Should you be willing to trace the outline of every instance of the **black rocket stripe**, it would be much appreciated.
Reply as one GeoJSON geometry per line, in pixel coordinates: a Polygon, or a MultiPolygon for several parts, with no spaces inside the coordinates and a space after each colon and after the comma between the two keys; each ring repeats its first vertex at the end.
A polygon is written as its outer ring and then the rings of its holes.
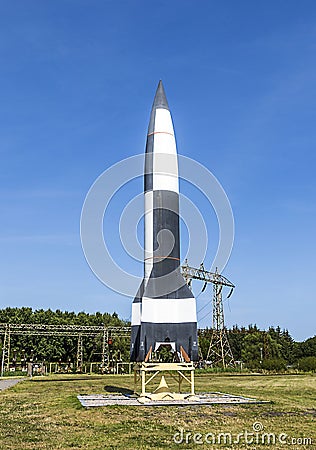
{"type": "Polygon", "coordinates": [[[193,294],[184,281],[180,271],[180,249],[179,226],[179,196],[177,192],[160,190],[158,191],[153,191],[153,245],[154,255],[153,268],[144,293],[144,297],[153,298],[170,298],[179,299],[192,298],[193,294]],[[173,292],[169,293],[169,286],[163,287],[163,282],[159,282],[159,294],[157,292],[154,280],[174,272],[174,277],[178,279],[180,288],[173,292]],[[163,240],[159,243],[157,238],[160,231],[166,230],[172,234],[174,239],[174,245],[170,253],[170,240],[163,240]],[[162,290],[167,294],[160,295],[162,290]]]}
{"type": "Polygon", "coordinates": [[[156,342],[175,342],[176,346],[176,350],[179,354],[181,345],[186,351],[191,360],[194,361],[198,360],[197,329],[197,322],[185,323],[156,323],[142,322],[140,337],[140,349],[138,357],[138,361],[143,361],[151,346],[154,351],[156,342]]]}
{"type": "MultiPolygon", "coordinates": [[[[153,190],[153,153],[151,152],[147,152],[146,150],[145,159],[145,164],[144,185],[144,191],[145,193],[153,190]]],[[[153,140],[153,136],[149,137],[148,136],[148,140],[153,140]]],[[[150,146],[153,144],[149,143],[148,145],[150,146]]]]}

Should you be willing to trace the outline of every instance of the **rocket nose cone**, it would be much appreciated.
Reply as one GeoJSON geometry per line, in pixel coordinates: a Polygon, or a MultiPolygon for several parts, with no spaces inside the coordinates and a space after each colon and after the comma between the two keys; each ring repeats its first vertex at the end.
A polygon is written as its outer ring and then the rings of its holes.
{"type": "Polygon", "coordinates": [[[168,109],[169,111],[169,106],[167,100],[164,88],[161,80],[160,80],[157,88],[154,100],[152,109],[161,108],[168,109]]]}

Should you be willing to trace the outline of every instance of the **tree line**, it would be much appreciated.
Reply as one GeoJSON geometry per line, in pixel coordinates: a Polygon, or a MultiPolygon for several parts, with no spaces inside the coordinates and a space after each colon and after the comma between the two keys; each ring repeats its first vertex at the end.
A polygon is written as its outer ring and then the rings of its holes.
{"type": "MultiPolygon", "coordinates": [[[[316,336],[308,339],[302,342],[295,342],[287,329],[283,330],[279,327],[275,328],[271,326],[268,330],[261,330],[255,325],[250,325],[246,328],[235,325],[232,328],[227,330],[227,335],[235,361],[242,361],[245,366],[249,369],[260,369],[280,371],[291,367],[302,370],[316,370],[316,336]]],[[[203,355],[207,354],[207,351],[212,333],[212,329],[200,330],[199,342],[203,355]]]]}
{"type": "MultiPolygon", "coordinates": [[[[291,367],[301,370],[316,370],[316,336],[301,342],[295,342],[288,330],[283,330],[279,327],[271,327],[267,330],[260,330],[255,324],[247,327],[241,327],[234,325],[227,333],[232,352],[236,361],[242,361],[244,366],[251,370],[259,369],[280,371],[291,367]]],[[[28,307],[11,308],[0,309],[0,323],[73,325],[98,326],[130,326],[129,322],[120,319],[116,313],[111,314],[98,312],[91,314],[84,312],[72,312],[57,310],[34,310],[28,307]]],[[[23,357],[49,361],[75,361],[77,352],[77,339],[72,337],[21,336],[11,335],[11,354],[18,359],[23,357]]],[[[88,362],[101,361],[102,336],[94,337],[85,337],[83,343],[84,360],[88,362]]],[[[129,339],[125,337],[118,337],[110,341],[110,347],[111,357],[125,361],[129,360],[129,339]]],[[[213,329],[209,329],[199,330],[199,345],[203,356],[206,357],[213,329]]],[[[3,338],[2,335],[0,351],[2,352],[3,338]]]]}

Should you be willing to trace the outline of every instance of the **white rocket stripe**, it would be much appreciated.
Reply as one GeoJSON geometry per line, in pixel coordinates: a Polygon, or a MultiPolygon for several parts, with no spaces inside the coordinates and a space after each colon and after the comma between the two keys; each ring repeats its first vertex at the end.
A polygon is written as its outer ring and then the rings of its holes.
{"type": "Polygon", "coordinates": [[[141,322],[160,323],[191,323],[197,321],[196,312],[196,303],[194,298],[176,299],[154,299],[143,297],[142,302],[141,322]]]}
{"type": "Polygon", "coordinates": [[[176,155],[166,155],[159,153],[154,153],[153,158],[153,164],[154,168],[153,175],[153,190],[166,190],[175,192],[179,194],[178,169],[178,163],[176,155]],[[163,162],[168,163],[163,165],[163,162]]]}
{"type": "Polygon", "coordinates": [[[177,151],[173,125],[171,115],[169,110],[158,108],[155,112],[154,141],[153,148],[153,190],[168,190],[176,192],[179,192],[178,179],[178,170],[177,151]]]}
{"type": "Polygon", "coordinates": [[[143,305],[139,302],[137,303],[132,303],[132,313],[131,326],[140,325],[141,325],[141,305],[143,305]]]}
{"type": "Polygon", "coordinates": [[[170,112],[169,110],[162,108],[157,108],[155,111],[155,118],[154,133],[161,133],[163,132],[171,134],[174,138],[174,129],[170,112]]]}
{"type": "Polygon", "coordinates": [[[145,214],[144,219],[145,223],[144,227],[145,233],[145,242],[144,263],[144,287],[145,287],[150,276],[152,270],[153,264],[153,208],[153,191],[146,192],[144,197],[145,209],[145,214]]]}

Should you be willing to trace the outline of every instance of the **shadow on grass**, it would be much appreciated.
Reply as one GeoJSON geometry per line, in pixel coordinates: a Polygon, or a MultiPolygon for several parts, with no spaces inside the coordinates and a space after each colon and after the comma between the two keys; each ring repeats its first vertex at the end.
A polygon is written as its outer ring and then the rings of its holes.
{"type": "Polygon", "coordinates": [[[123,395],[130,395],[134,394],[134,392],[133,390],[122,387],[110,385],[106,385],[104,388],[105,391],[109,393],[119,393],[123,395]]]}
{"type": "Polygon", "coordinates": [[[71,382],[75,381],[80,382],[90,380],[101,380],[102,376],[79,375],[68,374],[70,375],[65,374],[65,375],[53,377],[52,375],[51,379],[48,375],[47,378],[41,377],[40,376],[29,379],[29,381],[36,382],[64,382],[66,381],[71,382]]]}

